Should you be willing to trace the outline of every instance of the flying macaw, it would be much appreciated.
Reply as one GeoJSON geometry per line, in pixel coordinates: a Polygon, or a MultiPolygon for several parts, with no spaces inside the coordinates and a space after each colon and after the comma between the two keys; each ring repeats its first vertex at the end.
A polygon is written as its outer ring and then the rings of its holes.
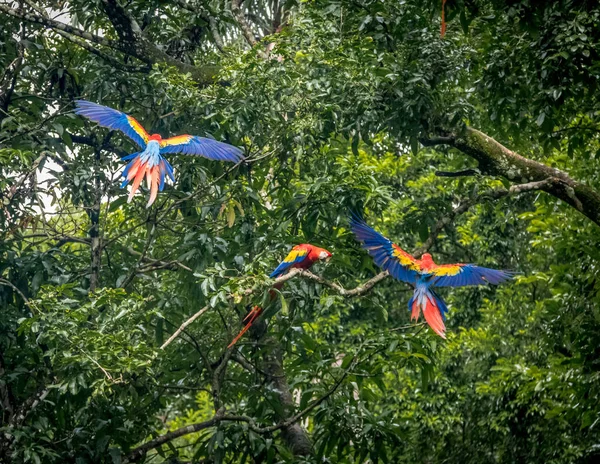
{"type": "Polygon", "coordinates": [[[243,160],[242,150],[237,147],[208,138],[190,135],[181,135],[165,139],[158,134],[148,134],[138,121],[129,115],[114,109],[83,100],[77,100],[75,113],[86,117],[104,127],[114,130],[119,130],[136,143],[143,150],[121,158],[125,161],[130,161],[123,171],[122,175],[125,179],[122,184],[122,188],[132,181],[132,188],[129,194],[128,203],[132,199],[145,176],[150,192],[150,197],[146,207],[150,207],[157,197],[158,191],[163,191],[166,174],[175,182],[172,166],[163,155],[173,153],[200,156],[213,160],[236,162],[243,160]]]}
{"type": "Polygon", "coordinates": [[[514,276],[514,272],[486,268],[471,264],[449,264],[439,265],[435,263],[429,253],[423,254],[420,260],[415,258],[385,237],[367,225],[361,218],[353,216],[350,221],[350,227],[356,237],[373,258],[377,265],[388,272],[392,277],[408,283],[414,287],[414,293],[408,304],[412,320],[418,319],[421,310],[426,321],[434,332],[445,339],[445,317],[448,309],[445,303],[434,291],[432,287],[458,287],[471,285],[492,284],[497,285],[510,279],[514,276]]]}
{"type": "MultiPolygon", "coordinates": [[[[316,262],[322,260],[328,260],[332,255],[328,250],[308,244],[301,244],[293,247],[286,257],[269,276],[271,278],[276,278],[281,276],[293,268],[308,269],[316,262]]],[[[246,322],[245,326],[227,347],[232,347],[244,334],[251,327],[255,320],[259,317],[263,310],[260,306],[254,306],[242,322],[246,322]]],[[[276,289],[280,290],[285,282],[279,282],[272,287],[276,289]]],[[[275,291],[270,290],[270,302],[274,299],[276,295],[275,291]]]]}

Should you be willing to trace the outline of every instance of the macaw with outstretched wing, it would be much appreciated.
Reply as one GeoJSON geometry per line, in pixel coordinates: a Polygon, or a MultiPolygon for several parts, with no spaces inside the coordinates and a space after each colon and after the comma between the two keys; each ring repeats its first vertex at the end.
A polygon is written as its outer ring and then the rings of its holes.
{"type": "Polygon", "coordinates": [[[514,272],[486,268],[471,264],[453,264],[439,265],[435,263],[429,253],[423,254],[421,259],[415,258],[385,237],[367,225],[361,217],[353,216],[350,221],[350,227],[356,237],[373,258],[377,265],[388,272],[394,278],[408,283],[414,287],[414,293],[408,304],[412,319],[417,320],[421,311],[426,321],[435,333],[445,338],[445,317],[448,309],[445,303],[434,291],[432,287],[458,287],[471,285],[492,284],[497,285],[510,279],[514,276],[514,272]]]}
{"type": "MultiPolygon", "coordinates": [[[[287,256],[270,275],[270,278],[276,278],[281,276],[293,268],[308,269],[316,262],[322,260],[328,260],[332,255],[329,251],[309,244],[302,244],[294,246],[287,256]]],[[[250,328],[257,318],[258,318],[264,309],[259,306],[254,306],[242,321],[247,323],[229,345],[228,348],[232,347],[250,328]]],[[[272,286],[279,291],[285,282],[279,282],[272,286]]],[[[274,299],[276,295],[275,290],[270,290],[270,302],[274,299]]]]}
{"type": "Polygon", "coordinates": [[[145,177],[150,191],[150,197],[146,207],[150,207],[155,200],[159,191],[163,191],[166,175],[175,183],[172,166],[163,155],[176,153],[188,155],[202,156],[212,160],[227,161],[236,163],[244,159],[240,148],[209,138],[190,135],[181,135],[165,139],[158,134],[148,134],[138,121],[132,117],[120,111],[84,100],[77,100],[75,113],[86,117],[104,127],[122,132],[139,146],[142,151],[128,155],[122,159],[129,162],[121,175],[125,178],[122,184],[122,188],[132,181],[132,188],[129,195],[128,202],[130,202],[145,177]]]}

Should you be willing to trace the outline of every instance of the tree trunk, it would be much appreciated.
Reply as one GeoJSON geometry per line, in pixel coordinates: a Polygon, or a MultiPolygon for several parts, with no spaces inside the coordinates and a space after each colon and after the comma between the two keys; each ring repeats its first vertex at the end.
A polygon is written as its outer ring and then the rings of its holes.
{"type": "MultiPolygon", "coordinates": [[[[284,416],[281,418],[285,420],[289,418],[294,414],[295,405],[285,373],[283,369],[283,358],[281,348],[278,342],[271,338],[265,338],[266,345],[275,347],[265,357],[266,371],[271,377],[272,383],[278,394],[284,416]]],[[[298,422],[282,428],[282,435],[286,444],[295,456],[307,456],[313,453],[312,443],[307,433],[298,422]]]]}
{"type": "Polygon", "coordinates": [[[102,195],[100,176],[99,172],[100,166],[100,150],[97,148],[95,155],[95,164],[94,201],[89,214],[91,225],[89,232],[91,243],[91,265],[89,285],[89,289],[90,293],[94,293],[98,285],[101,263],[102,245],[100,235],[100,211],[102,195]]]}

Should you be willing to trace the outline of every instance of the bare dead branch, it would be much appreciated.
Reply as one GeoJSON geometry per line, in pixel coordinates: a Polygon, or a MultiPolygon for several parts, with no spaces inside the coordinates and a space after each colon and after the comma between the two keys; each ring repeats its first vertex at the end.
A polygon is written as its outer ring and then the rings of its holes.
{"type": "Polygon", "coordinates": [[[188,326],[192,323],[209,309],[211,307],[207,305],[201,309],[192,316],[182,323],[180,327],[162,344],[160,348],[164,350],[167,346],[179,336],[186,328],[188,326]]]}

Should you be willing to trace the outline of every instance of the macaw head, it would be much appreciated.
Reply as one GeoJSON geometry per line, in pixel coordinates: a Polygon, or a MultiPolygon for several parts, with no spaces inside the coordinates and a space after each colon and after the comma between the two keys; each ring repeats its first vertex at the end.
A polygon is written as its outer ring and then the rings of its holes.
{"type": "Polygon", "coordinates": [[[332,255],[332,253],[325,249],[321,248],[315,247],[318,254],[318,259],[321,260],[329,261],[332,255]]]}
{"type": "Polygon", "coordinates": [[[149,138],[149,140],[154,140],[158,142],[160,142],[162,139],[161,135],[157,134],[152,134],[149,138]]]}

